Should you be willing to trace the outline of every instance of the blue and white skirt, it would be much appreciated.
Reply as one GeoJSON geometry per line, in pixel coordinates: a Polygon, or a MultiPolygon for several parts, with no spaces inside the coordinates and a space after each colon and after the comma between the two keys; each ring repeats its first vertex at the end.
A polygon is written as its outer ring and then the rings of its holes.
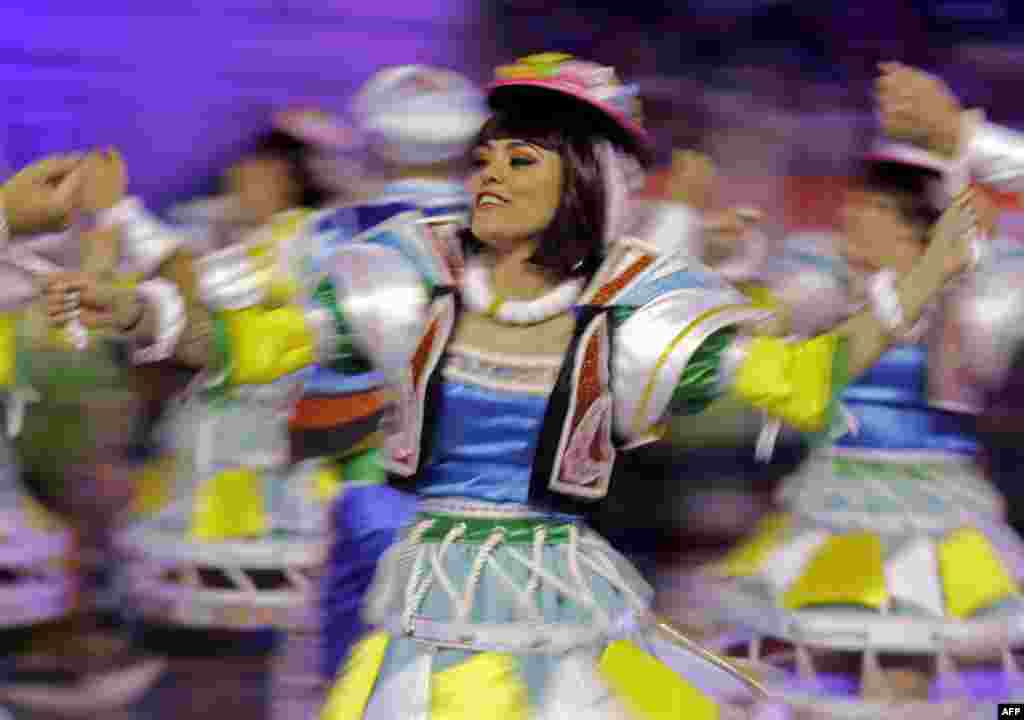
{"type": "Polygon", "coordinates": [[[750,717],[751,708],[764,699],[758,682],[747,673],[692,644],[648,612],[652,591],[632,566],[601,537],[571,519],[553,518],[522,507],[461,500],[429,500],[422,502],[415,520],[382,559],[364,613],[374,631],[356,647],[322,711],[322,720],[369,720],[401,718],[645,718],[670,707],[689,718],[750,717]]]}

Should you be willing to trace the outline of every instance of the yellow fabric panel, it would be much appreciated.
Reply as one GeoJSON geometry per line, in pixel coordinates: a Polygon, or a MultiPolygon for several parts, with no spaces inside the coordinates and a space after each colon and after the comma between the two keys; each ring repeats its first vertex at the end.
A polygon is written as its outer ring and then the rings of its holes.
{"type": "Polygon", "coordinates": [[[13,388],[16,382],[16,314],[9,313],[0,313],[0,387],[13,388]]]}
{"type": "Polygon", "coordinates": [[[510,655],[487,652],[478,654],[464,662],[434,674],[431,680],[431,705],[430,720],[528,720],[531,716],[529,704],[528,690],[519,675],[515,659],[510,655]]]}
{"type": "Polygon", "coordinates": [[[747,356],[737,373],[733,391],[742,399],[804,432],[819,432],[826,429],[829,423],[836,382],[833,376],[837,357],[842,348],[843,339],[835,334],[826,334],[807,341],[791,342],[771,337],[758,337],[751,339],[747,356]]]}
{"type": "Polygon", "coordinates": [[[190,535],[193,539],[208,541],[261,536],[268,532],[270,527],[263,494],[262,479],[258,473],[249,468],[237,468],[221,472],[203,483],[197,494],[193,508],[190,535]]]}
{"type": "Polygon", "coordinates": [[[610,644],[602,655],[599,666],[602,675],[614,693],[639,720],[718,720],[720,712],[717,703],[701,691],[686,682],[679,674],[632,642],[623,640],[610,644]]]}
{"type": "Polygon", "coordinates": [[[964,619],[1013,595],[1018,592],[1018,586],[995,549],[982,533],[974,529],[965,528],[951,533],[938,546],[938,559],[948,614],[957,618],[964,619]]]}
{"type": "Polygon", "coordinates": [[[317,470],[315,477],[313,481],[313,486],[316,499],[326,503],[331,502],[339,496],[344,486],[339,468],[333,463],[327,463],[317,470]]]}
{"type": "Polygon", "coordinates": [[[725,577],[750,577],[759,572],[772,552],[777,549],[791,526],[791,518],[785,513],[772,513],[761,520],[750,538],[733,549],[712,568],[714,574],[725,577]]]}
{"type": "Polygon", "coordinates": [[[225,312],[224,317],[232,353],[232,368],[231,381],[235,384],[267,384],[281,377],[295,372],[315,362],[315,341],[307,325],[301,308],[291,306],[270,310],[257,307],[225,312]]]}
{"type": "Polygon", "coordinates": [[[750,283],[737,283],[736,288],[746,295],[752,302],[760,307],[771,309],[778,307],[779,302],[770,289],[766,287],[750,283]]]}
{"type": "Polygon", "coordinates": [[[319,715],[319,720],[360,720],[366,708],[385,658],[391,637],[385,632],[379,631],[371,634],[354,646],[348,662],[332,688],[319,715]]]}
{"type": "Polygon", "coordinates": [[[816,605],[837,604],[854,604],[880,610],[888,604],[889,596],[885,575],[881,539],[873,533],[863,532],[833,536],[823,545],[809,562],[801,575],[786,591],[783,597],[783,606],[787,609],[794,610],[816,605]]]}
{"type": "Polygon", "coordinates": [[[171,489],[173,481],[173,474],[176,468],[177,459],[173,456],[167,456],[145,464],[142,468],[133,474],[134,495],[132,509],[134,513],[153,514],[164,508],[169,502],[171,498],[171,489]]]}

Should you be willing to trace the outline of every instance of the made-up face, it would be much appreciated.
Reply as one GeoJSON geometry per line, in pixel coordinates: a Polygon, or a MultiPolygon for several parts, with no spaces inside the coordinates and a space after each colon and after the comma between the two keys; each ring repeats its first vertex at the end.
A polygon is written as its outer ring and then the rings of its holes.
{"type": "Polygon", "coordinates": [[[473,170],[466,185],[473,198],[471,228],[475,237],[485,244],[500,251],[509,251],[535,240],[552,222],[560,206],[563,184],[563,163],[558,153],[527,141],[515,139],[501,139],[482,144],[473,150],[473,170]]]}
{"type": "Polygon", "coordinates": [[[910,270],[923,253],[925,245],[920,228],[906,218],[901,207],[901,197],[886,193],[861,189],[850,192],[843,210],[843,254],[850,270],[856,275],[869,276],[883,269],[890,269],[902,274],[910,270]]]}

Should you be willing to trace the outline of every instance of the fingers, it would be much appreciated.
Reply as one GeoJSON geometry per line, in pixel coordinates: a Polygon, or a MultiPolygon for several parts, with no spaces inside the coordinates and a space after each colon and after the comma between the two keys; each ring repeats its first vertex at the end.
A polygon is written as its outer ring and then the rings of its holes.
{"type": "Polygon", "coordinates": [[[81,163],[61,179],[57,185],[54,192],[54,199],[59,208],[73,208],[77,204],[76,200],[80,193],[84,183],[86,174],[85,168],[81,163]]]}
{"type": "Polygon", "coordinates": [[[46,296],[46,312],[51,321],[57,324],[63,324],[81,315],[81,309],[80,304],[81,296],[79,292],[74,290],[63,289],[59,291],[49,291],[46,296]]]}
{"type": "Polygon", "coordinates": [[[80,153],[71,153],[51,156],[42,159],[25,168],[24,172],[36,182],[54,184],[81,165],[83,157],[80,153]]]}
{"type": "Polygon", "coordinates": [[[116,314],[112,311],[104,309],[100,310],[84,307],[77,316],[84,326],[91,328],[102,328],[111,326],[115,323],[116,314]]]}

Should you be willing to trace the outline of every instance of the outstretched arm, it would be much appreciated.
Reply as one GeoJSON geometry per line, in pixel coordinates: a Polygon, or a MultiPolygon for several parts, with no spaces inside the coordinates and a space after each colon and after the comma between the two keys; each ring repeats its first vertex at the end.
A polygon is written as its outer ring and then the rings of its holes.
{"type": "Polygon", "coordinates": [[[634,393],[618,412],[619,429],[626,434],[639,434],[660,422],[665,413],[694,414],[724,393],[732,392],[754,406],[800,430],[817,433],[830,425],[834,398],[849,378],[858,376],[874,364],[882,353],[916,323],[924,308],[968,262],[968,236],[975,220],[966,195],[947,211],[934,229],[927,251],[915,267],[892,287],[888,315],[883,308],[868,308],[831,332],[803,341],[792,341],[776,337],[756,336],[740,329],[764,316],[751,304],[744,305],[737,294],[712,301],[713,308],[679,304],[678,311],[655,307],[641,308],[620,325],[616,376],[641,375],[635,368],[655,366],[653,378],[660,372],[665,380],[649,382],[652,392],[634,393]],[[652,323],[663,325],[675,311],[674,324],[684,329],[665,346],[641,342],[641,336],[651,337],[652,323]],[[657,359],[646,363],[640,357],[646,344],[646,356],[657,359]],[[673,385],[663,372],[677,372],[673,385]]]}

